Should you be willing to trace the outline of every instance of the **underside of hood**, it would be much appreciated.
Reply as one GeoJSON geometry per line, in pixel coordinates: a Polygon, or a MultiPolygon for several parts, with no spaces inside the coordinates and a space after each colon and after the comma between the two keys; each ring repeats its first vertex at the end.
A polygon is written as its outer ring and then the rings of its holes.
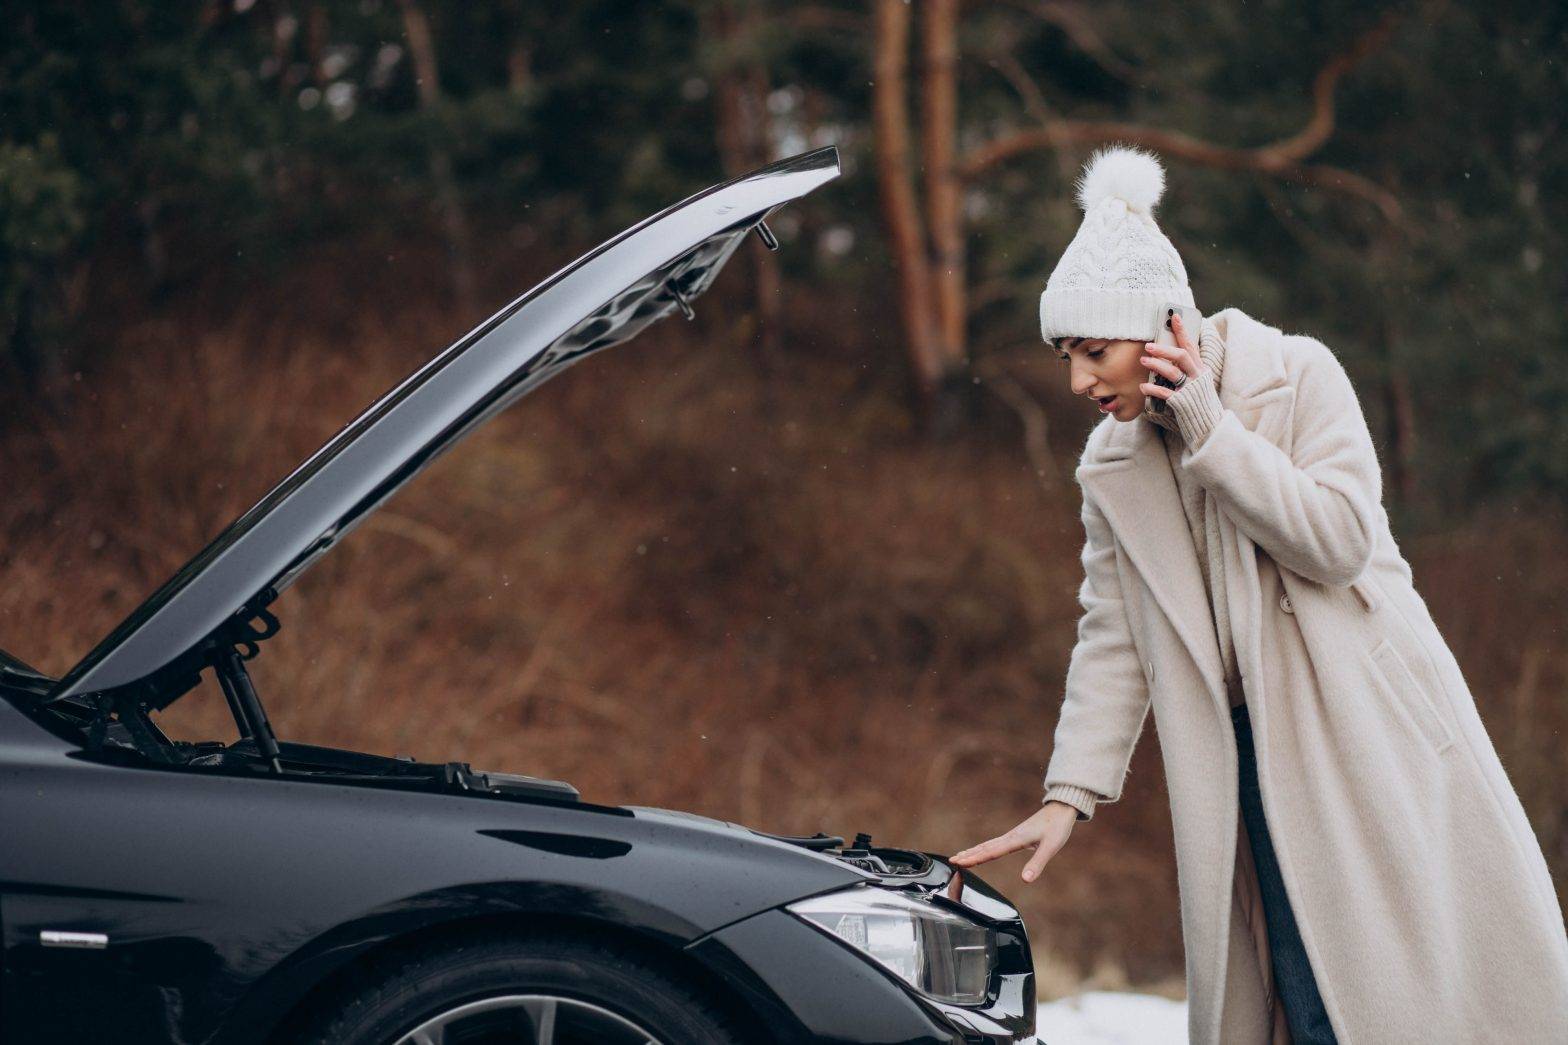
{"type": "Polygon", "coordinates": [[[778,245],[763,222],[771,212],[839,175],[838,152],[831,146],[788,159],[699,193],[629,228],[520,296],[386,393],[228,527],[148,598],[51,688],[44,700],[54,702],[146,683],[160,691],[152,706],[162,706],[193,685],[200,670],[223,651],[249,647],[272,632],[250,626],[256,617],[277,626],[263,608],[304,570],[435,458],[485,421],[582,357],[627,340],[660,318],[678,311],[686,315],[745,237],[755,230],[771,248],[778,245]]]}

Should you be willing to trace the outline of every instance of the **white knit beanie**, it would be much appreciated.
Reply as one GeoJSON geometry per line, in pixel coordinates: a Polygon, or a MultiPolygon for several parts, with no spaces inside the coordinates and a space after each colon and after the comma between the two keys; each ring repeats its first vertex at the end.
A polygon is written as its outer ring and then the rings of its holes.
{"type": "Polygon", "coordinates": [[[1076,187],[1078,204],[1086,217],[1049,278],[1040,300],[1041,334],[1046,341],[1066,336],[1153,341],[1159,331],[1160,307],[1167,302],[1195,305],[1181,257],[1153,220],[1152,212],[1164,189],[1164,172],[1158,157],[1129,146],[1113,145],[1098,150],[1086,165],[1076,187]]]}

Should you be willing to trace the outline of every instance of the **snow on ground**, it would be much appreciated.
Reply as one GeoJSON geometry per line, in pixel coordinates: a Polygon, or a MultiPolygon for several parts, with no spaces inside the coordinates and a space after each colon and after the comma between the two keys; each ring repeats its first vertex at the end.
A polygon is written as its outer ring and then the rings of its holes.
{"type": "Polygon", "coordinates": [[[1038,1006],[1037,1034],[1041,1045],[1183,1045],[1187,1040],[1187,1009],[1185,1001],[1174,1001],[1157,996],[1111,991],[1091,991],[1038,1006]]]}

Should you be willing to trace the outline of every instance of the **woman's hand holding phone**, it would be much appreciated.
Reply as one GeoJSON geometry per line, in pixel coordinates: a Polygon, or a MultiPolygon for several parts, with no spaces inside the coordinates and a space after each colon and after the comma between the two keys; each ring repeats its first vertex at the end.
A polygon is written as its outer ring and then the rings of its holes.
{"type": "MultiPolygon", "coordinates": [[[[1146,342],[1140,362],[1148,369],[1177,384],[1196,377],[1207,367],[1201,359],[1194,334],[1183,323],[1181,315],[1179,311],[1170,317],[1176,345],[1167,345],[1156,342],[1146,342]]],[[[1152,381],[1141,383],[1139,387],[1146,397],[1167,399],[1178,390],[1152,381]]]]}
{"type": "Polygon", "coordinates": [[[1047,863],[1065,844],[1079,815],[1077,809],[1062,802],[1052,801],[1043,804],[1037,812],[1006,833],[952,855],[949,862],[962,868],[986,862],[1022,849],[1031,848],[1036,850],[1021,872],[1024,882],[1034,882],[1047,863]]]}

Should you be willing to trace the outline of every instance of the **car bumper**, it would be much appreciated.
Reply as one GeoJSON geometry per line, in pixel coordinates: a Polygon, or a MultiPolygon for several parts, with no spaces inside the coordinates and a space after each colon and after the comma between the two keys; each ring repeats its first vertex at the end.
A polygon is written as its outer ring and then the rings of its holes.
{"type": "Polygon", "coordinates": [[[784,910],[775,908],[729,926],[692,943],[687,950],[732,987],[776,1041],[877,1045],[896,1043],[931,1045],[1035,1043],[1036,994],[1032,964],[1021,922],[998,930],[1002,944],[997,982],[987,1005],[974,1007],[947,1005],[918,994],[881,967],[784,910]]]}

